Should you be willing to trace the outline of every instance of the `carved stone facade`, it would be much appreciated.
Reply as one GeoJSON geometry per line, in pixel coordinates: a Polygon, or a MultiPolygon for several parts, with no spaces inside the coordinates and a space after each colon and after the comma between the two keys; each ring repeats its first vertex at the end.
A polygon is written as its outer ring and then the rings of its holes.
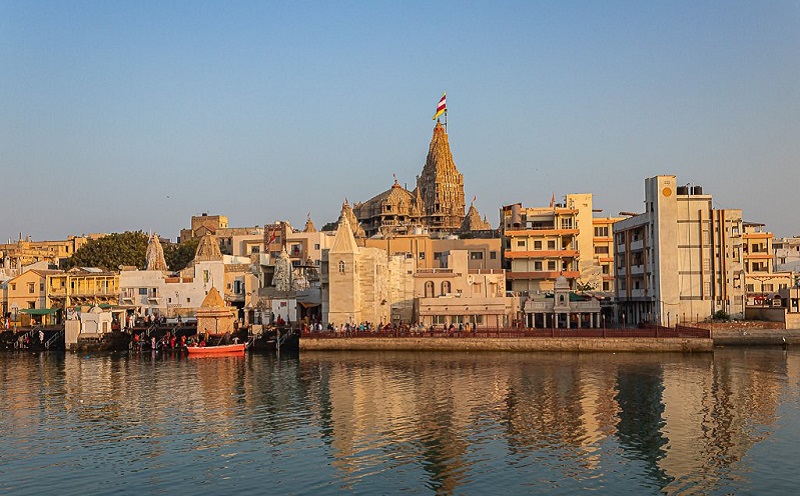
{"type": "Polygon", "coordinates": [[[458,170],[453,159],[449,144],[448,136],[443,126],[437,121],[429,148],[427,159],[421,175],[417,181],[417,189],[423,201],[423,223],[432,232],[454,232],[460,229],[465,213],[465,204],[463,176],[458,170]]]}
{"type": "Polygon", "coordinates": [[[160,241],[156,233],[153,233],[149,240],[146,253],[146,266],[145,270],[153,270],[164,271],[168,270],[163,251],[160,241]]]}
{"type": "Polygon", "coordinates": [[[450,234],[460,232],[466,227],[472,230],[489,230],[488,224],[481,220],[476,209],[477,223],[473,217],[465,218],[465,199],[463,175],[458,171],[451,152],[447,133],[441,123],[437,123],[433,131],[433,135],[425,164],[413,190],[409,190],[399,184],[396,179],[391,188],[365,202],[354,204],[352,209],[354,217],[348,219],[356,237],[360,237],[357,233],[362,225],[365,236],[370,237],[377,235],[398,234],[410,234],[417,228],[423,228],[432,233],[450,234]]]}

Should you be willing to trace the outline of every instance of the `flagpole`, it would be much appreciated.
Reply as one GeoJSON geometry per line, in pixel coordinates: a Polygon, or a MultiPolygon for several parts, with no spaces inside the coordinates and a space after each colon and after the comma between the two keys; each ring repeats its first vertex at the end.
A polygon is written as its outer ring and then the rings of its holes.
{"type": "Polygon", "coordinates": [[[447,120],[447,108],[445,108],[444,113],[444,129],[446,134],[448,133],[447,120]]]}

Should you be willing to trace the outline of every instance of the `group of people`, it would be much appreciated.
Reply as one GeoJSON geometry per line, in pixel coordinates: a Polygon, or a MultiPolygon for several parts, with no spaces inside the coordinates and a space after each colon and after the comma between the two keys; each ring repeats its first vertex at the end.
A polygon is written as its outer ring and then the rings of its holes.
{"type": "MultiPolygon", "coordinates": [[[[440,329],[432,325],[428,327],[420,323],[380,323],[376,325],[370,322],[363,322],[358,324],[345,323],[337,325],[334,323],[329,323],[326,328],[327,332],[342,336],[348,336],[358,333],[389,333],[397,335],[408,334],[412,335],[430,333],[431,336],[436,333],[440,333],[452,336],[456,333],[465,333],[475,332],[476,328],[475,323],[444,324],[440,329]]],[[[315,324],[309,329],[304,328],[304,332],[322,332],[322,324],[315,324]]]]}

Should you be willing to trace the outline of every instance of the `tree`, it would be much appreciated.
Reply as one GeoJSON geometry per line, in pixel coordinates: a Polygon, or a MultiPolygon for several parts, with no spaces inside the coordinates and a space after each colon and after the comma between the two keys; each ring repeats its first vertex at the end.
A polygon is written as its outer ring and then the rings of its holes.
{"type": "Polygon", "coordinates": [[[170,270],[178,272],[188,266],[193,261],[200,238],[193,238],[181,243],[168,243],[163,246],[165,259],[170,270]]]}
{"type": "Polygon", "coordinates": [[[65,269],[76,267],[97,267],[107,271],[117,271],[121,265],[132,266],[143,268],[146,260],[146,251],[149,237],[142,231],[128,231],[123,233],[115,233],[89,241],[75,252],[73,256],[63,261],[62,266],[65,269]]]}

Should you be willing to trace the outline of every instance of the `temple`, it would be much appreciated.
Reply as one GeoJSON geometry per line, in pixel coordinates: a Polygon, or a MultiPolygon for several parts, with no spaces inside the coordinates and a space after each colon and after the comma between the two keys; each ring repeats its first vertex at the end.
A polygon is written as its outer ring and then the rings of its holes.
{"type": "MultiPolygon", "coordinates": [[[[361,230],[366,237],[410,234],[417,230],[425,230],[431,234],[449,235],[462,233],[466,231],[488,231],[492,229],[472,205],[469,214],[465,216],[465,200],[463,176],[458,170],[452,156],[447,133],[441,123],[437,122],[434,130],[425,164],[413,190],[409,190],[399,184],[396,178],[389,189],[366,201],[357,203],[352,206],[352,217],[348,214],[348,221],[355,237],[361,237],[361,230]]],[[[343,209],[351,210],[346,200],[343,209]]]]}

